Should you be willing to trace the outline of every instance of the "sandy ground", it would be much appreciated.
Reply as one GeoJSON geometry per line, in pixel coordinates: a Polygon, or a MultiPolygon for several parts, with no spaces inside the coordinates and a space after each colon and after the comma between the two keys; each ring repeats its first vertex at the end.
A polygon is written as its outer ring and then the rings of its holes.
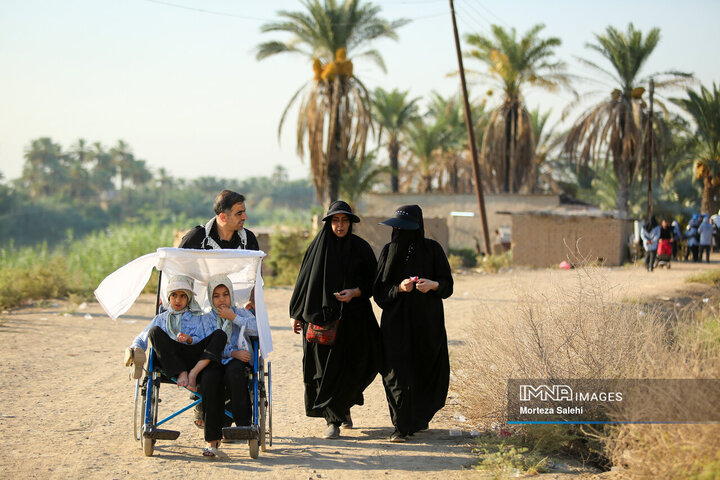
{"type": "MultiPolygon", "coordinates": [[[[247,444],[223,445],[219,459],[209,460],[200,456],[203,432],[192,425],[191,415],[185,414],[171,421],[167,427],[183,432],[175,442],[158,442],[154,457],[144,457],[138,442],[132,439],[132,403],[134,387],[122,362],[123,350],[152,317],[153,296],[142,296],[130,312],[116,322],[107,318],[96,302],[80,308],[67,302],[46,302],[0,314],[0,333],[6,354],[0,365],[0,384],[4,398],[0,407],[0,443],[3,454],[0,478],[147,478],[178,478],[182,476],[221,479],[247,473],[264,478],[478,478],[484,474],[462,468],[472,462],[470,426],[460,420],[458,400],[452,391],[445,408],[434,418],[429,431],[418,435],[406,445],[387,442],[391,429],[382,386],[378,377],[366,392],[366,405],[352,409],[356,429],[343,431],[340,440],[322,440],[323,420],[304,417],[301,372],[301,342],[288,326],[287,306],[291,292],[289,288],[266,289],[274,343],[272,368],[274,442],[256,461],[249,458],[247,444]]],[[[463,346],[465,333],[480,308],[512,307],[521,293],[548,291],[559,286],[571,286],[577,277],[572,271],[514,269],[498,275],[456,274],[455,294],[445,304],[451,356],[463,346]]],[[[648,273],[634,266],[600,270],[619,295],[631,298],[675,298],[688,290],[704,288],[683,283],[689,273],[717,266],[717,253],[711,264],[674,264],[672,269],[648,273]]],[[[161,413],[187,400],[188,395],[164,384],[161,390],[161,413]]],[[[543,478],[565,478],[569,476],[550,474],[543,478]]]]}

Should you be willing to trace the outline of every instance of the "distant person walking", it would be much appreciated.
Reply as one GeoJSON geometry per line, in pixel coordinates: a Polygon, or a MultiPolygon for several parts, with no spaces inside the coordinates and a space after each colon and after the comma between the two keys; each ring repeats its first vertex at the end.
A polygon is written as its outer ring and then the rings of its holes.
{"type": "Polygon", "coordinates": [[[658,224],[655,216],[652,216],[645,226],[641,230],[641,237],[643,241],[643,245],[646,252],[645,260],[645,264],[647,271],[652,272],[654,268],[661,228],[658,224]]]}
{"type": "Polygon", "coordinates": [[[393,217],[381,223],[393,227],[391,240],[381,251],[373,293],[375,301],[383,310],[381,324],[383,352],[383,364],[381,370],[392,422],[395,429],[390,438],[391,442],[405,442],[413,433],[426,429],[434,414],[445,405],[448,390],[450,369],[443,303],[453,292],[453,280],[449,263],[440,244],[425,237],[422,209],[417,205],[405,205],[397,209],[393,217]]]}
{"type": "Polygon", "coordinates": [[[334,201],[323,219],[324,225],[306,251],[295,285],[289,307],[293,330],[297,334],[302,333],[303,357],[302,365],[305,390],[305,408],[307,417],[324,417],[327,425],[323,437],[329,439],[339,438],[341,428],[353,428],[350,407],[364,404],[363,392],[376,376],[380,365],[380,333],[370,300],[377,263],[372,249],[366,241],[352,233],[352,225],[361,221],[344,201],[334,201]]]}
{"type": "Polygon", "coordinates": [[[672,253],[672,259],[677,262],[678,252],[680,248],[680,243],[682,240],[682,236],[680,231],[679,224],[677,220],[673,220],[672,225],[673,236],[672,253]]]}
{"type": "Polygon", "coordinates": [[[699,242],[699,233],[698,228],[702,220],[699,214],[694,214],[691,219],[686,229],[685,236],[687,238],[686,245],[685,261],[688,261],[689,256],[692,252],[693,262],[698,262],[699,242]]]}
{"type": "Polygon", "coordinates": [[[710,218],[706,216],[702,218],[702,222],[698,228],[699,238],[699,261],[702,261],[703,252],[706,254],[706,262],[709,263],[709,260],[712,243],[714,226],[710,218]]]}

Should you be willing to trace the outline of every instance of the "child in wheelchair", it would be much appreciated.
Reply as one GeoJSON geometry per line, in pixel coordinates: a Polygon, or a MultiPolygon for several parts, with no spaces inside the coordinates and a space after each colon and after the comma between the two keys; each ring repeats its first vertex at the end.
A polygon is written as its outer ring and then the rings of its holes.
{"type": "MultiPolygon", "coordinates": [[[[220,389],[220,395],[231,399],[231,412],[236,426],[250,426],[251,412],[248,384],[248,374],[253,360],[253,351],[249,337],[257,335],[257,325],[255,316],[245,308],[239,308],[235,306],[232,282],[224,275],[215,275],[209,279],[207,289],[208,296],[213,309],[203,317],[204,335],[210,335],[213,331],[220,330],[225,331],[227,338],[221,360],[223,367],[221,377],[216,379],[220,389]]],[[[222,431],[220,427],[214,434],[219,440],[222,436],[222,431]]],[[[214,376],[220,372],[213,372],[214,376]]]]}
{"type": "Polygon", "coordinates": [[[214,456],[218,438],[214,438],[214,429],[222,429],[223,398],[215,392],[218,390],[214,380],[217,376],[217,372],[222,372],[221,358],[227,339],[225,331],[221,329],[209,331],[204,327],[202,313],[193,296],[193,280],[185,276],[173,276],[167,286],[169,309],[155,316],[148,326],[135,338],[125,354],[125,362],[127,366],[133,366],[132,378],[141,378],[146,357],[145,352],[148,340],[152,342],[155,354],[163,372],[169,377],[176,378],[177,385],[195,391],[198,387],[198,381],[203,395],[203,403],[206,411],[213,412],[206,420],[205,439],[209,446],[202,453],[208,456],[214,456]]]}

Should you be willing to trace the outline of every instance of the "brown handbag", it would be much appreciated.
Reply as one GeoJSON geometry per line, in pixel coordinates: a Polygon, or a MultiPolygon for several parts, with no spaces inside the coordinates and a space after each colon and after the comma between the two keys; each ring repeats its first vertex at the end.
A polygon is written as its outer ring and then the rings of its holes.
{"type": "Polygon", "coordinates": [[[336,340],[338,326],[340,318],[339,318],[326,325],[322,326],[309,323],[306,332],[306,340],[309,342],[330,346],[334,344],[336,340]]]}

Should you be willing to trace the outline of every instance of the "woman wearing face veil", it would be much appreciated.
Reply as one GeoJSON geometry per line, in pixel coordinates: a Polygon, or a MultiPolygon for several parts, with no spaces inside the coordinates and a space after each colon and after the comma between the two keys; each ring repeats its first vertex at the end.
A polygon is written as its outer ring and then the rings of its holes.
{"type": "Polygon", "coordinates": [[[328,425],[323,438],[339,438],[340,427],[353,428],[350,409],[353,405],[364,405],[363,391],[372,382],[379,370],[380,346],[379,329],[370,301],[376,266],[375,256],[368,242],[352,233],[352,224],[360,221],[346,202],[334,201],[323,219],[324,225],[306,251],[290,303],[290,312],[294,333],[303,333],[303,369],[306,415],[312,417],[324,417],[328,425]],[[318,342],[311,334],[318,328],[331,328],[336,323],[337,328],[334,340],[318,342]]]}
{"type": "Polygon", "coordinates": [[[426,429],[434,414],[444,406],[448,389],[450,370],[442,300],[453,293],[453,281],[450,267],[442,247],[436,241],[425,238],[422,211],[416,204],[398,207],[393,217],[381,223],[393,227],[391,242],[384,247],[379,258],[377,274],[373,290],[374,300],[382,308],[381,329],[383,348],[383,362],[381,370],[392,422],[395,429],[389,440],[395,442],[405,442],[409,434],[426,429]]]}

